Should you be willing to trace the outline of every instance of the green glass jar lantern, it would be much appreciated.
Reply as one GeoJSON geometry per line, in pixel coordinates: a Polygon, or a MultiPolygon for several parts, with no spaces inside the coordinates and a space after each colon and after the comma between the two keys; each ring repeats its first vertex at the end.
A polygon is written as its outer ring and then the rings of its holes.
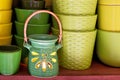
{"type": "Polygon", "coordinates": [[[26,47],[29,51],[28,63],[28,67],[29,71],[32,76],[43,77],[53,77],[58,75],[59,71],[58,60],[57,51],[60,47],[61,48],[62,31],[60,20],[58,18],[53,12],[45,10],[40,10],[33,13],[33,14],[29,16],[25,23],[24,30],[24,47],[26,47]],[[51,14],[52,15],[55,17],[59,25],[59,31],[60,29],[59,38],[58,37],[54,35],[44,34],[36,34],[30,35],[29,34],[28,39],[26,34],[27,26],[27,25],[30,19],[37,14],[42,13],[42,12],[51,14]]]}

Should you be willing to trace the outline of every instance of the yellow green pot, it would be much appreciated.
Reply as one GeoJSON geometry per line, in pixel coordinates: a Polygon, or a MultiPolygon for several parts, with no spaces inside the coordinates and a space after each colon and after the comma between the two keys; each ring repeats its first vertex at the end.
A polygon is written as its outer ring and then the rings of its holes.
{"type": "Polygon", "coordinates": [[[11,35],[12,27],[12,23],[7,23],[9,24],[0,24],[0,37],[9,36],[11,35]]]}
{"type": "Polygon", "coordinates": [[[115,5],[117,6],[113,5],[98,5],[98,28],[103,30],[114,31],[120,31],[120,6],[115,5]]]}
{"type": "Polygon", "coordinates": [[[76,14],[74,15],[78,14],[76,15],[81,14],[95,14],[97,2],[97,0],[52,0],[53,4],[52,2],[53,6],[53,12],[57,13],[70,14],[76,14]]]}
{"type": "MultiPolygon", "coordinates": [[[[58,51],[59,59],[59,63],[62,67],[73,70],[84,70],[90,68],[92,60],[94,46],[96,37],[96,34],[97,30],[85,31],[71,31],[63,30],[63,38],[62,43],[63,47],[58,51]]],[[[59,30],[54,28],[52,28],[52,33],[56,35],[59,33],[59,30]]]]}
{"type": "Polygon", "coordinates": [[[113,32],[101,30],[98,30],[96,44],[96,52],[98,57],[101,62],[107,65],[114,67],[120,67],[120,32],[113,32]]]}
{"type": "Polygon", "coordinates": [[[8,36],[0,37],[0,45],[11,45],[12,37],[12,35],[8,36]]]}
{"type": "Polygon", "coordinates": [[[98,0],[98,4],[111,5],[120,5],[120,0],[98,0]]]}
{"type": "MultiPolygon", "coordinates": [[[[0,24],[4,24],[9,23],[11,22],[12,14],[12,10],[1,10],[0,13],[0,24]]],[[[3,4],[2,1],[0,4],[3,4]]]]}
{"type": "MultiPolygon", "coordinates": [[[[77,30],[83,31],[90,30],[94,30],[95,28],[97,17],[97,15],[69,15],[65,14],[67,15],[63,14],[60,14],[56,13],[56,14],[59,18],[60,19],[62,24],[62,28],[65,30],[72,30],[79,31],[77,30]]],[[[53,27],[58,28],[58,25],[55,19],[53,17],[53,27]]]]}
{"type": "Polygon", "coordinates": [[[0,0],[0,10],[8,10],[12,8],[12,4],[13,0],[0,0]]]}

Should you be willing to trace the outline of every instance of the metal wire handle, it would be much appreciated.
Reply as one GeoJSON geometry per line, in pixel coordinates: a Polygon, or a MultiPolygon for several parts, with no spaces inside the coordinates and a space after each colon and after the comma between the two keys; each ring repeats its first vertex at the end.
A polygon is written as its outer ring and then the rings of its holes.
{"type": "Polygon", "coordinates": [[[58,42],[60,43],[62,39],[62,27],[61,23],[59,19],[53,12],[46,10],[39,10],[35,12],[30,15],[26,20],[24,26],[24,42],[28,42],[27,34],[26,34],[28,22],[29,22],[31,18],[37,14],[42,13],[48,13],[52,15],[54,18],[55,16],[56,21],[57,20],[59,27],[59,32],[60,30],[59,35],[58,42]]]}

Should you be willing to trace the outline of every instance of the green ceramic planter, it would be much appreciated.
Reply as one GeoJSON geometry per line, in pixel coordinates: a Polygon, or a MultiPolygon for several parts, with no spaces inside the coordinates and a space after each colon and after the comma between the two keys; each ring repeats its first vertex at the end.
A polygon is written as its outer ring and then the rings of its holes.
{"type": "Polygon", "coordinates": [[[12,35],[8,36],[0,37],[0,45],[11,45],[12,39],[12,35]]]}
{"type": "MultiPolygon", "coordinates": [[[[36,34],[45,34],[49,33],[50,25],[50,24],[39,25],[35,24],[28,24],[27,35],[36,34]]],[[[23,33],[24,27],[24,23],[21,23],[17,21],[15,21],[16,34],[23,37],[24,31],[23,33]]]]}
{"type": "Polygon", "coordinates": [[[83,15],[88,14],[95,14],[97,2],[97,0],[52,0],[53,8],[53,12],[57,13],[70,14],[74,14],[76,15],[81,14],[85,14],[83,15]]]}
{"type": "MultiPolygon", "coordinates": [[[[59,60],[60,67],[61,66],[67,69],[76,70],[84,70],[90,68],[92,61],[93,53],[95,42],[97,30],[85,31],[73,31],[63,30],[63,38],[62,42],[63,46],[58,52],[59,60]]],[[[59,34],[59,30],[55,28],[52,27],[52,32],[54,35],[58,35],[59,34]]]]}
{"type": "MultiPolygon", "coordinates": [[[[15,8],[16,15],[17,21],[22,22],[24,23],[25,21],[30,15],[31,14],[37,10],[31,10],[23,9],[15,8]]],[[[39,14],[38,14],[33,17],[32,18],[29,23],[32,24],[42,24],[40,25],[44,24],[47,24],[49,21],[49,14],[45,13],[41,13],[39,14]]]]}
{"type": "Polygon", "coordinates": [[[38,10],[43,9],[45,8],[45,1],[43,0],[30,0],[32,1],[28,0],[24,0],[20,1],[22,2],[22,8],[25,9],[40,9],[38,10]]]}
{"type": "Polygon", "coordinates": [[[14,35],[15,40],[16,44],[20,47],[23,47],[23,43],[24,41],[23,37],[16,35],[14,35]]]}
{"type": "Polygon", "coordinates": [[[102,62],[107,65],[114,67],[120,67],[120,32],[111,32],[102,30],[98,30],[96,44],[96,51],[97,55],[101,62],[102,62]]]}
{"type": "MultiPolygon", "coordinates": [[[[91,31],[89,30],[94,30],[95,28],[97,17],[97,15],[70,15],[66,14],[68,15],[64,14],[57,14],[59,13],[55,14],[60,18],[62,25],[63,30],[67,30],[82,31],[89,31],[87,30],[91,31]]],[[[53,27],[58,28],[58,25],[55,19],[53,17],[52,19],[53,23],[53,27]]]]}
{"type": "Polygon", "coordinates": [[[20,48],[16,46],[10,45],[12,46],[0,46],[0,73],[4,75],[10,75],[14,74],[18,71],[21,57],[21,48],[20,48]]]}
{"type": "Polygon", "coordinates": [[[28,60],[26,63],[26,59],[25,61],[26,57],[28,57],[28,52],[29,54],[28,48],[27,50],[24,46],[23,48],[23,44],[24,40],[23,37],[16,35],[14,35],[16,45],[22,48],[22,50],[21,59],[22,63],[27,64],[28,60]]]}

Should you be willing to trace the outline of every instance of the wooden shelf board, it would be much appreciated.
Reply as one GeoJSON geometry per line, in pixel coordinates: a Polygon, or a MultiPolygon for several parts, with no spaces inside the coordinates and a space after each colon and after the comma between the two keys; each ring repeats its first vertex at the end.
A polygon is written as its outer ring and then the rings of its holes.
{"type": "Polygon", "coordinates": [[[86,70],[82,70],[81,72],[81,70],[77,71],[73,70],[70,70],[60,67],[60,72],[58,76],[57,77],[45,79],[45,78],[43,79],[34,77],[30,75],[27,69],[27,67],[21,66],[20,67],[19,71],[15,74],[10,76],[6,76],[0,75],[0,80],[68,80],[66,79],[71,80],[94,80],[92,79],[97,80],[119,80],[120,76],[120,68],[116,68],[108,66],[107,66],[103,64],[97,60],[94,60],[92,63],[91,67],[90,68],[86,70]]]}

